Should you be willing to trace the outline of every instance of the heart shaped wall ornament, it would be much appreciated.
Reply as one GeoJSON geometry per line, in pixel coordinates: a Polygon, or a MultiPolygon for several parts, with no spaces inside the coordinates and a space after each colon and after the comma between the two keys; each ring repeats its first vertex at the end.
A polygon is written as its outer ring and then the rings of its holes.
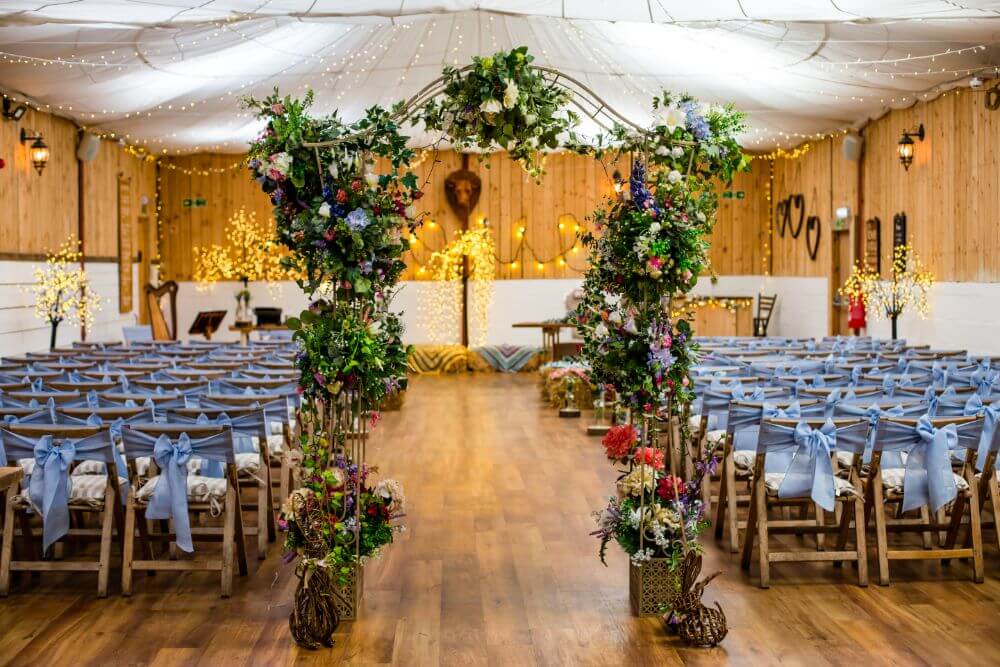
{"type": "MultiPolygon", "coordinates": [[[[804,195],[800,194],[790,196],[789,200],[798,213],[798,218],[797,225],[793,228],[789,225],[789,230],[791,234],[792,238],[797,238],[801,233],[805,219],[805,204],[804,195]]],[[[789,208],[789,215],[791,215],[791,205],[789,208]]]]}
{"type": "Polygon", "coordinates": [[[806,233],[805,240],[808,253],[811,260],[815,261],[817,256],[820,243],[821,227],[820,217],[816,216],[810,216],[806,221],[806,233]]]}

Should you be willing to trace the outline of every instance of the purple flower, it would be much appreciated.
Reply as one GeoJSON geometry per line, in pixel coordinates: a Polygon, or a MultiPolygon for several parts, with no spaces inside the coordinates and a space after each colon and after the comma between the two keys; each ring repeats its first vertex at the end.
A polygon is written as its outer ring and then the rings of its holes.
{"type": "Polygon", "coordinates": [[[315,381],[318,383],[316,384],[324,385],[325,383],[325,378],[322,374],[318,372],[314,372],[313,376],[315,381]]]}
{"type": "Polygon", "coordinates": [[[357,208],[346,215],[346,221],[349,228],[353,231],[360,231],[366,228],[369,224],[368,216],[362,208],[357,208]]]}

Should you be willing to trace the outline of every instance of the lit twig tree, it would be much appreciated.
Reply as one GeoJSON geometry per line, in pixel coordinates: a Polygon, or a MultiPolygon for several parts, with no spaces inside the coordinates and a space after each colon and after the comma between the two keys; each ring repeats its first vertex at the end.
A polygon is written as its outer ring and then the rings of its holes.
{"type": "Polygon", "coordinates": [[[222,246],[215,244],[203,248],[194,246],[194,279],[201,286],[225,280],[236,280],[242,282],[242,288],[237,294],[237,321],[248,320],[250,295],[247,284],[252,281],[265,281],[270,285],[282,280],[295,278],[282,263],[282,259],[288,255],[287,249],[275,241],[272,232],[258,223],[254,212],[248,213],[242,208],[231,217],[226,229],[226,244],[222,246]]]}
{"type": "Polygon", "coordinates": [[[35,283],[26,290],[35,296],[34,308],[36,317],[48,323],[51,329],[50,340],[50,348],[55,348],[58,325],[64,321],[80,324],[85,331],[92,326],[96,314],[100,309],[100,298],[90,289],[85,270],[81,266],[82,254],[79,250],[79,243],[74,240],[64,242],[57,251],[48,255],[44,266],[36,266],[33,271],[35,283]]]}
{"type": "Polygon", "coordinates": [[[914,252],[910,244],[894,247],[893,259],[890,276],[887,280],[869,267],[856,264],[846,282],[839,290],[841,295],[854,299],[860,298],[865,305],[873,314],[885,316],[891,323],[892,339],[897,339],[897,324],[899,316],[907,310],[913,310],[924,320],[929,314],[928,294],[934,283],[933,274],[925,269],[919,257],[914,252]]]}

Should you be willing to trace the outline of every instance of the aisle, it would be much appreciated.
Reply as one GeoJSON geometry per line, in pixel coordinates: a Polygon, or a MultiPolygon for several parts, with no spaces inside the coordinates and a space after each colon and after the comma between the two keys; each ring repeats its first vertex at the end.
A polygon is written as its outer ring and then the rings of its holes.
{"type": "Polygon", "coordinates": [[[587,420],[563,420],[540,402],[534,375],[415,378],[402,412],[385,414],[369,456],[403,484],[408,498],[410,530],[367,573],[362,620],[342,625],[333,650],[310,652],[295,648],[287,634],[287,616],[295,580],[274,546],[263,565],[251,560],[251,576],[237,579],[232,600],[220,600],[216,575],[167,573],[138,579],[134,598],[120,598],[117,569],[112,576],[111,598],[96,600],[93,576],[48,574],[31,584],[20,583],[9,598],[0,600],[0,664],[138,664],[177,665],[282,664],[521,665],[772,664],[776,663],[821,665],[871,663],[979,665],[1000,662],[997,631],[1000,614],[1000,559],[992,535],[986,551],[987,579],[983,586],[967,582],[967,566],[956,563],[950,570],[931,563],[893,568],[893,586],[858,589],[850,568],[840,571],[823,564],[775,568],[771,590],[763,591],[739,570],[738,562],[706,539],[708,570],[724,569],[706,597],[721,600],[733,630],[721,649],[706,651],[681,649],[661,632],[655,619],[635,620],[628,611],[625,559],[616,547],[609,548],[607,569],[598,561],[591,511],[602,506],[615,478],[596,440],[583,434],[587,420]]]}

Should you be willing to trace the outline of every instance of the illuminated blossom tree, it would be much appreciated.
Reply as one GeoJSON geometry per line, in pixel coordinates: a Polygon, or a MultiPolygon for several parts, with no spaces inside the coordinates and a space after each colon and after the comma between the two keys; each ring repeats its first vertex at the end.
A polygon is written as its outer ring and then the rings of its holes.
{"type": "Polygon", "coordinates": [[[839,291],[841,295],[854,299],[861,299],[865,306],[876,315],[884,315],[891,323],[892,339],[897,339],[897,324],[899,316],[908,310],[913,310],[924,320],[929,314],[928,294],[934,283],[933,273],[926,270],[909,243],[894,247],[893,261],[889,278],[885,279],[877,272],[866,266],[856,264],[844,285],[839,291]]]}
{"type": "Polygon", "coordinates": [[[82,254],[79,249],[79,242],[72,240],[64,242],[57,251],[48,255],[44,266],[35,267],[33,271],[35,283],[26,289],[35,297],[34,311],[36,316],[51,326],[50,348],[55,348],[58,325],[64,321],[81,325],[85,331],[93,324],[95,315],[100,309],[100,298],[90,289],[86,273],[81,264],[82,254]]]}

